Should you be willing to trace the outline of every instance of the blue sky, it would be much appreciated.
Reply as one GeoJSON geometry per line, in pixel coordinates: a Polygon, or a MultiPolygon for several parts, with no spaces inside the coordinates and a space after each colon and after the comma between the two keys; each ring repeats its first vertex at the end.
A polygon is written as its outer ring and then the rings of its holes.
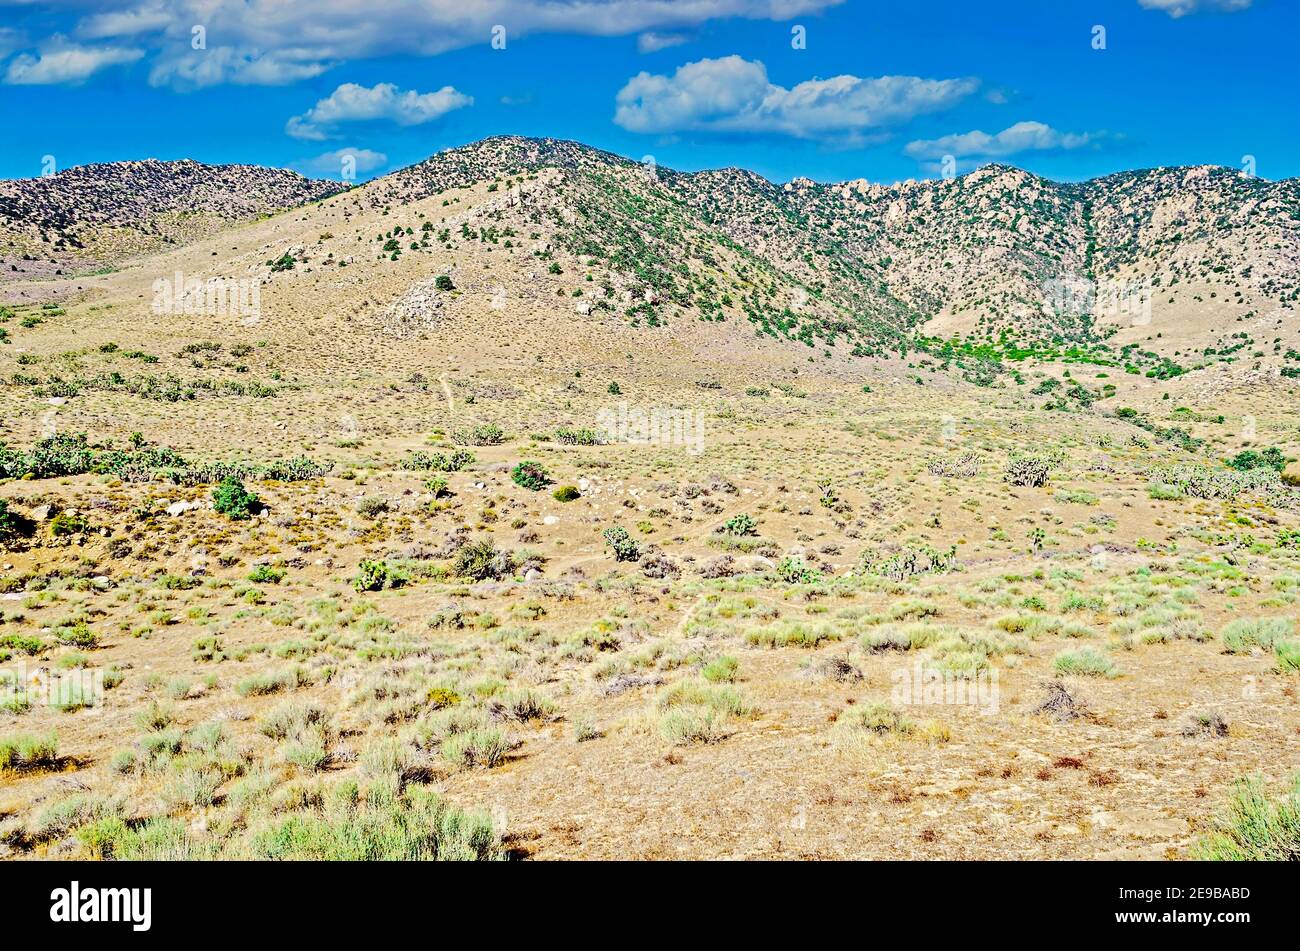
{"type": "Polygon", "coordinates": [[[257,163],[339,178],[342,153],[356,156],[361,180],[418,161],[439,150],[498,133],[559,136],[684,170],[739,164],[780,182],[801,175],[824,181],[861,178],[885,182],[940,174],[947,156],[959,171],[997,160],[1057,179],[1076,180],[1127,168],[1210,163],[1239,167],[1253,155],[1257,174],[1270,180],[1300,175],[1295,42],[1300,36],[1300,5],[1289,0],[1135,0],[881,3],[853,0],[394,0],[370,5],[344,0],[295,4],[276,0],[111,0],[104,2],[0,0],[0,178],[37,176],[48,154],[59,168],[89,162],[147,158],[257,163]]]}

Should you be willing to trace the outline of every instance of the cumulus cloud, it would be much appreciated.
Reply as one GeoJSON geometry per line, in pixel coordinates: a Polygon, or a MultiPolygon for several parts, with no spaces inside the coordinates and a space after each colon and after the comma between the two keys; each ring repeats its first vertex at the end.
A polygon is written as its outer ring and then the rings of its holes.
{"type": "Polygon", "coordinates": [[[153,54],[150,82],[186,88],[224,83],[277,84],[317,75],[340,62],[397,55],[430,56],[473,45],[489,43],[494,25],[504,25],[509,43],[528,34],[563,33],[594,36],[654,35],[664,37],[687,33],[706,21],[729,18],[783,20],[819,12],[844,0],[473,0],[388,0],[380,4],[360,4],[352,0],[315,0],[311,3],[288,3],[278,0],[128,0],[120,9],[86,16],[79,25],[79,35],[89,38],[145,38],[153,54]],[[208,49],[196,51],[189,46],[192,26],[206,27],[208,49]]]}
{"type": "Polygon", "coordinates": [[[1178,18],[1201,10],[1212,9],[1231,12],[1247,9],[1251,6],[1252,0],[1138,0],[1142,8],[1164,11],[1174,18],[1178,18]]]}
{"type": "Polygon", "coordinates": [[[5,75],[5,83],[20,85],[44,85],[81,82],[103,69],[111,66],[135,62],[143,57],[143,50],[111,46],[91,47],[72,43],[56,35],[41,46],[36,56],[25,53],[17,56],[10,62],[5,75]]]}
{"type": "Polygon", "coordinates": [[[472,105],[474,100],[449,85],[431,93],[420,93],[413,90],[402,91],[392,83],[378,83],[373,88],[347,82],[338,86],[330,96],[319,101],[304,114],[290,118],[286,125],[286,132],[296,138],[318,140],[326,139],[337,125],[347,122],[385,120],[404,126],[420,125],[434,120],[449,112],[472,105]]]}
{"type": "Polygon", "coordinates": [[[1100,133],[1071,133],[1061,132],[1043,123],[1034,121],[1021,121],[993,135],[978,130],[946,136],[937,139],[912,141],[904,148],[907,155],[917,158],[939,158],[944,156],[993,158],[1004,157],[1026,151],[1072,150],[1096,144],[1100,138],[1100,133]]]}
{"type": "Polygon", "coordinates": [[[384,153],[366,149],[345,148],[324,153],[318,156],[297,163],[296,168],[306,174],[323,176],[340,179],[344,177],[350,163],[350,171],[359,175],[367,173],[383,167],[388,164],[388,156],[384,153]]]}
{"type": "Polygon", "coordinates": [[[973,93],[979,84],[975,79],[927,79],[911,76],[858,77],[849,75],[807,80],[788,89],[770,82],[764,64],[734,55],[718,59],[705,59],[683,65],[671,76],[642,72],[628,81],[616,96],[615,123],[630,131],[644,133],[669,133],[679,131],[770,133],[810,139],[861,141],[865,132],[901,123],[917,115],[949,108],[973,93]]]}

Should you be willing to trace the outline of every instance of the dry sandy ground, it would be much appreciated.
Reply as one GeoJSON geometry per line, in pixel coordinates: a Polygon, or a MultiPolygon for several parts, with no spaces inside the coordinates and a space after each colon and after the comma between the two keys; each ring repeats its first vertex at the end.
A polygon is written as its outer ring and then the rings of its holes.
{"type": "MultiPolygon", "coordinates": [[[[162,815],[181,819],[197,842],[239,843],[312,803],[329,784],[383,775],[365,754],[396,738],[403,785],[436,788],[454,805],[487,812],[512,853],[540,858],[1137,858],[1185,856],[1237,778],[1258,773],[1275,790],[1300,766],[1298,683],[1264,648],[1228,654],[1220,632],[1235,619],[1294,618],[1300,555],[1282,541],[1300,511],[1279,497],[1155,500],[1147,494],[1151,466],[1225,456],[1248,445],[1297,448],[1294,388],[1279,380],[1211,386],[1212,375],[1165,383],[1113,374],[1118,394],[1095,412],[1045,412],[1023,386],[980,390],[898,360],[869,362],[750,337],[742,326],[680,320],[654,331],[575,312],[555,294],[581,280],[578,266],[559,276],[479,245],[379,261],[373,239],[392,220],[337,199],[70,284],[7,284],[4,297],[22,304],[56,295],[65,311],[13,334],[0,353],[0,373],[78,380],[113,371],[264,383],[275,396],[206,395],[170,403],[92,387],[55,402],[37,385],[0,386],[0,438],[20,448],[53,431],[123,446],[132,432],[195,460],[309,457],[334,463],[321,479],[248,483],[270,510],[236,523],[205,507],[167,516],[167,504],[208,500],[212,489],[84,475],[0,484],[15,512],[77,510],[91,530],[59,539],[40,521],[33,539],[4,553],[1,633],[44,638],[44,651],[7,660],[53,672],[76,648],[53,644],[61,627],[83,619],[99,640],[78,662],[122,677],[94,708],[0,713],[0,736],[58,731],[57,766],[0,773],[0,847],[10,858],[87,855],[85,823],[48,819],[69,796],[104,800],[132,826],[162,815]],[[919,624],[938,635],[990,639],[998,705],[897,703],[892,672],[943,659],[938,648],[875,652],[871,638],[919,624]],[[292,245],[311,247],[312,266],[268,276],[258,320],[152,312],[152,281],[175,272],[265,277],[264,263],[292,245]],[[702,452],[683,445],[561,445],[557,428],[588,428],[621,404],[691,413],[705,428],[702,452]],[[491,768],[459,764],[420,730],[441,715],[432,687],[454,690],[457,706],[503,734],[508,750],[491,768]],[[491,423],[505,430],[503,444],[473,447],[473,467],[445,475],[451,495],[440,500],[403,461],[412,450],[451,452],[455,429],[491,423]],[[317,703],[331,716],[321,759],[304,767],[259,726],[284,703],[317,703]],[[675,684],[736,691],[746,710],[718,716],[705,743],[665,730],[675,684]],[[421,334],[391,336],[381,315],[402,293],[442,272],[459,288],[421,334]],[[535,556],[529,566],[480,583],[450,575],[449,532],[535,556]],[[219,721],[226,735],[218,767],[181,741],[173,756],[145,757],[153,731],[139,717],[155,702],[182,733],[219,721]],[[892,581],[863,570],[864,552],[956,546],[955,570],[892,581]],[[1104,411],[1125,404],[1208,441],[1195,457],[1104,411]],[[1045,487],[1011,486],[1003,476],[1012,452],[1053,450],[1063,455],[1045,487]],[[617,524],[668,560],[667,573],[614,559],[600,533],[617,524]],[[362,559],[384,559],[413,573],[406,587],[361,592],[352,585],[362,559]],[[1053,658],[1085,646],[1114,661],[1116,676],[1058,676],[1053,658]],[[844,722],[874,702],[890,703],[915,729],[856,732],[844,722]],[[1062,683],[1090,712],[1065,723],[1036,711],[1050,682],[1062,683]],[[751,633],[825,624],[817,646],[759,646],[751,633]],[[542,462],[554,483],[539,493],[513,484],[509,469],[525,458],[542,462]],[[242,688],[251,676],[298,668],[302,684],[259,695],[242,688]],[[789,555],[821,573],[817,580],[783,581],[773,571],[789,555]],[[727,540],[717,529],[740,513],[757,519],[756,536],[727,540]],[[928,466],[969,452],[975,473],[942,478],[928,466]],[[503,701],[524,691],[544,701],[540,715],[522,717],[503,701]],[[843,658],[863,679],[836,680],[816,673],[831,658],[843,658]],[[226,661],[196,660],[195,641],[217,635],[226,661]],[[730,550],[734,577],[702,578],[701,568],[730,550]],[[700,679],[719,658],[734,658],[734,681],[700,679]],[[260,563],[284,571],[278,582],[246,580],[260,563]],[[550,495],[558,485],[580,486],[581,498],[565,504],[550,495]],[[318,265],[328,251],[356,256],[348,268],[318,265]],[[193,778],[219,772],[207,794],[193,795],[193,778]],[[610,684],[626,674],[646,682],[612,693],[610,684]],[[1217,713],[1225,730],[1188,727],[1217,713]],[[200,572],[195,588],[167,581],[200,572]]],[[[1027,377],[1096,374],[1098,367],[1021,367],[1027,377]]],[[[439,223],[450,214],[431,198],[420,209],[439,223]]]]}

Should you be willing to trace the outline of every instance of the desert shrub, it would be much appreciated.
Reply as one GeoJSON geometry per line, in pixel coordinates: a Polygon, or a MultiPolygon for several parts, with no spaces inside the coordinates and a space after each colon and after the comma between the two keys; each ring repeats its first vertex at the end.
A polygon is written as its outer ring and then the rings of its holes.
{"type": "Polygon", "coordinates": [[[491,727],[476,727],[463,731],[454,733],[442,740],[440,751],[444,759],[453,764],[465,768],[492,768],[500,764],[509,750],[509,744],[501,730],[491,727]]]}
{"type": "Polygon", "coordinates": [[[725,734],[719,729],[719,717],[715,710],[708,708],[685,707],[668,710],[659,717],[658,728],[661,736],[672,745],[684,746],[697,743],[706,744],[719,742],[725,734]]]}
{"type": "Polygon", "coordinates": [[[19,734],[0,737],[0,769],[26,770],[53,766],[57,763],[58,755],[57,736],[53,733],[43,735],[19,734]]]}
{"type": "Polygon", "coordinates": [[[714,579],[730,577],[735,573],[735,559],[730,555],[721,555],[701,565],[700,570],[701,577],[708,579],[714,579]]]}
{"type": "Polygon", "coordinates": [[[217,635],[208,635],[196,639],[192,647],[192,659],[196,662],[205,662],[218,663],[224,661],[227,655],[224,651],[217,635]]]}
{"type": "Polygon", "coordinates": [[[680,575],[680,569],[674,561],[658,550],[645,553],[639,562],[642,573],[648,578],[654,579],[675,578],[680,575]]]}
{"type": "Polygon", "coordinates": [[[1158,486],[1160,495],[1152,496],[1176,498],[1183,496],[1210,500],[1233,499],[1246,493],[1277,491],[1281,485],[1277,471],[1271,468],[1252,468],[1241,471],[1230,469],[1216,469],[1196,463],[1154,467],[1146,474],[1152,486],[1158,486]]]}
{"type": "Polygon", "coordinates": [[[742,513],[734,516],[727,520],[719,530],[723,533],[735,537],[756,536],[758,522],[750,515],[742,513]]]}
{"type": "Polygon", "coordinates": [[[1177,486],[1159,482],[1148,483],[1147,492],[1150,499],[1161,501],[1173,501],[1185,498],[1187,494],[1177,486]]]}
{"type": "Polygon", "coordinates": [[[375,591],[402,587],[410,580],[405,572],[383,560],[362,560],[359,565],[358,573],[353,580],[353,586],[358,592],[375,591]]]}
{"type": "Polygon", "coordinates": [[[1277,662],[1277,670],[1282,673],[1291,673],[1300,672],[1300,641],[1294,640],[1279,640],[1274,643],[1274,650],[1277,662]]]}
{"type": "Polygon", "coordinates": [[[247,520],[261,508],[257,496],[247,490],[239,478],[232,475],[224,478],[213,491],[212,495],[215,511],[234,520],[247,520]]]}
{"type": "Polygon", "coordinates": [[[1053,659],[1053,669],[1060,675],[1082,676],[1112,678],[1118,676],[1119,672],[1114,663],[1102,653],[1089,647],[1063,651],[1053,659]]]}
{"type": "Polygon", "coordinates": [[[728,655],[723,655],[712,660],[703,666],[700,671],[705,680],[714,683],[730,683],[735,681],[739,665],[737,659],[728,655]]]}
{"type": "Polygon", "coordinates": [[[923,740],[927,742],[944,743],[950,740],[951,734],[948,728],[937,721],[915,722],[897,712],[886,703],[875,701],[854,707],[844,712],[837,720],[833,730],[836,743],[842,750],[859,750],[873,741],[888,737],[923,740]]]}
{"type": "Polygon", "coordinates": [[[452,442],[457,445],[490,446],[499,445],[505,441],[504,431],[498,426],[494,424],[482,424],[471,427],[465,427],[454,429],[451,435],[452,442]]]}
{"type": "Polygon", "coordinates": [[[64,511],[58,514],[50,521],[50,534],[54,537],[63,537],[88,533],[90,527],[86,518],[76,513],[64,511]]]}
{"type": "Polygon", "coordinates": [[[979,458],[974,452],[965,452],[946,458],[937,458],[930,461],[927,468],[933,475],[949,478],[971,478],[979,472],[979,458]]]}
{"type": "Polygon", "coordinates": [[[255,583],[264,583],[279,584],[287,574],[286,569],[265,564],[255,566],[246,579],[255,583]]]}
{"type": "Polygon", "coordinates": [[[450,291],[456,289],[452,278],[448,275],[438,275],[435,280],[435,288],[440,291],[450,291]]]}
{"type": "Polygon", "coordinates": [[[568,445],[578,445],[587,446],[602,445],[606,442],[603,434],[591,429],[576,429],[560,428],[555,431],[555,440],[560,443],[568,445]]]}
{"type": "Polygon", "coordinates": [[[776,567],[776,574],[784,582],[790,584],[816,584],[822,580],[822,573],[807,565],[801,557],[795,556],[787,556],[780,561],[776,567]]]}
{"type": "Polygon", "coordinates": [[[477,461],[473,453],[464,449],[457,449],[449,455],[439,452],[430,452],[419,450],[411,453],[403,463],[403,468],[414,471],[429,471],[456,472],[467,468],[477,461]]]}
{"type": "Polygon", "coordinates": [[[250,846],[253,858],[294,861],[481,861],[502,859],[506,856],[489,817],[452,808],[434,791],[414,785],[395,795],[379,782],[361,792],[353,783],[332,792],[318,809],[294,812],[255,835],[250,846]]]}
{"type": "Polygon", "coordinates": [[[956,563],[956,546],[951,546],[947,551],[941,552],[928,545],[893,549],[871,549],[863,552],[860,561],[861,570],[866,573],[886,577],[896,581],[901,581],[915,575],[930,573],[944,573],[954,570],[956,563]]]}
{"type": "Polygon", "coordinates": [[[1261,451],[1250,449],[1239,452],[1225,463],[1229,467],[1235,470],[1244,471],[1255,469],[1271,469],[1279,473],[1285,469],[1287,464],[1287,459],[1278,447],[1269,447],[1261,451]]]}
{"type": "Polygon", "coordinates": [[[525,460],[517,464],[511,472],[512,481],[521,487],[537,492],[552,483],[547,471],[541,463],[525,460]]]}
{"type": "Polygon", "coordinates": [[[1291,789],[1272,801],[1266,794],[1262,781],[1253,777],[1240,780],[1233,787],[1227,807],[1216,820],[1214,830],[1197,842],[1192,849],[1193,859],[1208,861],[1300,861],[1300,773],[1292,779],[1291,789]]]}
{"type": "Polygon", "coordinates": [[[1291,619],[1283,617],[1240,619],[1235,620],[1226,625],[1221,636],[1225,651],[1233,654],[1248,653],[1256,646],[1267,650],[1272,649],[1275,643],[1291,636],[1293,628],[1291,619]]]}
{"type": "Polygon", "coordinates": [[[552,497],[557,501],[565,503],[573,501],[581,497],[581,494],[576,486],[566,485],[558,488],[552,493],[552,497]]]}
{"type": "Polygon", "coordinates": [[[746,636],[746,640],[749,645],[773,648],[780,647],[790,647],[815,648],[826,642],[840,639],[841,633],[829,624],[811,625],[798,622],[783,621],[751,630],[746,636]]]}
{"type": "Polygon", "coordinates": [[[235,691],[240,697],[262,696],[294,689],[308,682],[304,671],[297,668],[275,672],[271,671],[255,674],[240,681],[235,686],[235,691]]]}
{"type": "Polygon", "coordinates": [[[111,817],[120,817],[123,812],[123,804],[121,800],[76,793],[47,806],[36,816],[31,828],[32,837],[38,840],[47,840],[60,838],[85,825],[111,817]]]}
{"type": "Polygon", "coordinates": [[[1056,455],[1031,453],[1013,453],[1009,459],[1004,474],[1004,480],[1014,485],[1028,487],[1040,487],[1045,485],[1052,470],[1060,466],[1061,458],[1056,455]]]}
{"type": "Polygon", "coordinates": [[[602,536],[609,547],[613,550],[616,561],[625,562],[636,562],[640,557],[640,549],[637,543],[626,530],[620,526],[613,526],[603,531],[602,536]]]}
{"type": "Polygon", "coordinates": [[[62,645],[85,649],[92,649],[97,647],[99,642],[98,635],[90,629],[88,624],[83,620],[77,620],[55,626],[53,633],[55,640],[62,645]]]}
{"type": "Polygon", "coordinates": [[[389,511],[389,504],[387,500],[381,497],[375,496],[371,496],[362,499],[357,505],[357,512],[364,517],[373,519],[389,511]]]}
{"type": "Polygon", "coordinates": [[[484,538],[478,541],[468,543],[458,548],[453,558],[453,569],[458,576],[478,581],[504,578],[512,574],[516,567],[513,553],[496,548],[490,539],[484,538]]]}
{"type": "Polygon", "coordinates": [[[31,635],[14,633],[10,634],[0,635],[0,649],[18,652],[33,656],[37,655],[46,647],[45,643],[41,638],[31,635]]]}

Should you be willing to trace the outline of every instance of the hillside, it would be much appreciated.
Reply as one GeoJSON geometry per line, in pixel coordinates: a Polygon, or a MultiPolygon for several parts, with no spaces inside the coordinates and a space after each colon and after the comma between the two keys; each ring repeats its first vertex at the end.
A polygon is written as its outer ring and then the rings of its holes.
{"type": "Polygon", "coordinates": [[[164,162],[153,159],[77,166],[47,177],[0,182],[0,279],[48,275],[117,264],[124,259],[174,244],[186,244],[236,223],[297,206],[338,192],[338,183],[310,180],[286,170],[247,165],[209,166],[190,160],[164,162]]]}
{"type": "MultiPolygon", "coordinates": [[[[7,271],[0,298],[0,859],[111,858],[1171,858],[1201,855],[1236,780],[1274,796],[1295,768],[1300,577],[1300,386],[1293,377],[1294,186],[1178,169],[1062,186],[996,166],[950,182],[779,186],[739,169],[680,174],[559,141],[498,137],[342,192],[318,195],[315,182],[206,199],[206,230],[153,232],[152,198],[112,190],[112,222],[58,218],[111,267],[64,277],[7,271]],[[1042,284],[1076,272],[1161,279],[1147,325],[1043,311],[1042,284]],[[276,212],[300,188],[317,197],[276,212]]],[[[42,221],[65,215],[54,191],[42,221]]],[[[180,189],[166,207],[193,212],[180,189]]]]}

